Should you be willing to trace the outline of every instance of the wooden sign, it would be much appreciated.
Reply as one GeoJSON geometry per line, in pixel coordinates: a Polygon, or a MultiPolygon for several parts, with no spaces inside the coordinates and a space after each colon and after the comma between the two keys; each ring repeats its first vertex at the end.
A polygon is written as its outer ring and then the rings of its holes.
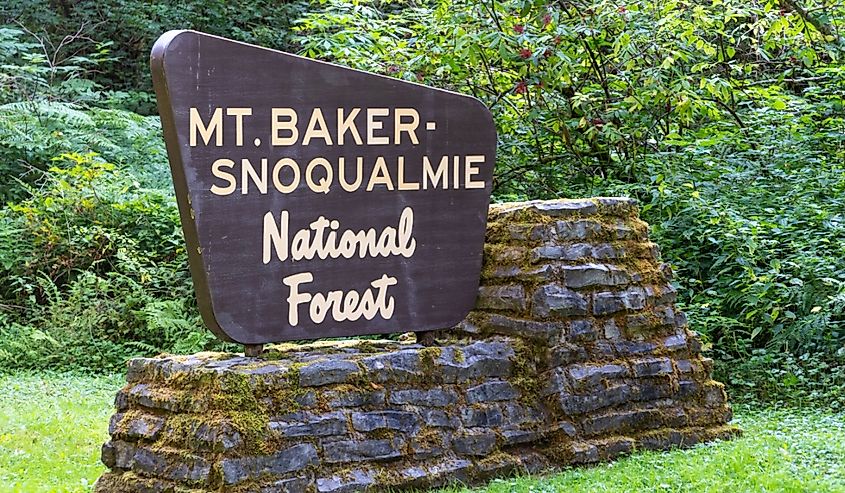
{"type": "Polygon", "coordinates": [[[152,73],[200,310],[207,326],[221,338],[247,344],[404,331],[421,331],[452,327],[475,305],[495,159],[496,133],[490,112],[476,99],[458,94],[191,31],[170,31],[157,40],[151,55],[152,73]]]}

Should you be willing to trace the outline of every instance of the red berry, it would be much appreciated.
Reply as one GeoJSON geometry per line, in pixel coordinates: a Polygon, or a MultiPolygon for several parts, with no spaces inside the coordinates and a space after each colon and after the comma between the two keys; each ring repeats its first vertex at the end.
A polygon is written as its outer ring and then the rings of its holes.
{"type": "Polygon", "coordinates": [[[523,34],[524,32],[524,26],[521,24],[516,24],[518,25],[514,25],[513,29],[515,33],[519,34],[523,34]]]}
{"type": "Polygon", "coordinates": [[[525,81],[518,81],[514,88],[514,92],[517,94],[524,94],[527,90],[527,85],[525,81]]]}
{"type": "Polygon", "coordinates": [[[544,28],[548,26],[552,21],[552,17],[550,13],[546,13],[543,18],[543,26],[544,28]]]}
{"type": "Polygon", "coordinates": [[[519,53],[520,57],[524,59],[528,59],[532,56],[532,52],[530,49],[526,48],[522,48],[519,53]]]}
{"type": "Polygon", "coordinates": [[[618,12],[621,13],[626,13],[627,11],[627,10],[626,6],[621,6],[618,8],[618,12]]]}

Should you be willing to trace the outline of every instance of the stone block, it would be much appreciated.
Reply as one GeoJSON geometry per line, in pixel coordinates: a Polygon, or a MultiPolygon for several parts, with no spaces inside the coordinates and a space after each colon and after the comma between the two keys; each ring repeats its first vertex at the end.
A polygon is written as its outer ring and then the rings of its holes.
{"type": "Polygon", "coordinates": [[[313,479],[309,477],[296,477],[294,478],[289,478],[276,481],[269,485],[261,487],[260,493],[303,493],[313,481],[313,479]]]}
{"type": "Polygon", "coordinates": [[[639,341],[621,340],[613,343],[615,351],[622,357],[627,357],[650,354],[656,351],[657,347],[654,343],[647,341],[639,341]]]}
{"type": "Polygon", "coordinates": [[[445,383],[456,383],[481,378],[506,377],[510,375],[512,364],[511,360],[516,354],[510,345],[496,341],[478,341],[468,344],[458,351],[453,348],[442,348],[439,355],[434,359],[434,366],[436,370],[432,376],[439,379],[445,383]]]}
{"type": "Polygon", "coordinates": [[[455,403],[458,399],[458,395],[453,390],[431,389],[427,390],[408,389],[392,391],[388,400],[391,404],[402,405],[410,405],[434,407],[444,407],[455,403]]]}
{"type": "Polygon", "coordinates": [[[562,331],[562,325],[559,323],[520,319],[493,313],[489,315],[484,324],[484,328],[488,331],[493,333],[533,339],[541,341],[552,342],[560,339],[562,331]]]}
{"type": "Polygon", "coordinates": [[[485,265],[520,265],[530,258],[530,251],[529,247],[498,244],[494,246],[493,244],[485,244],[484,249],[484,259],[485,265]]]}
{"type": "Polygon", "coordinates": [[[362,491],[374,485],[376,481],[376,473],[372,471],[359,469],[353,469],[341,475],[317,478],[315,484],[318,493],[350,493],[362,491]]]}
{"type": "Polygon", "coordinates": [[[594,391],[586,395],[579,395],[566,392],[561,392],[558,397],[558,401],[562,409],[567,416],[583,414],[592,412],[601,409],[622,404],[631,400],[634,392],[631,386],[625,383],[613,385],[605,389],[594,391]]]}
{"type": "Polygon", "coordinates": [[[506,424],[515,425],[521,425],[526,424],[540,426],[551,418],[541,405],[538,399],[538,404],[532,405],[527,405],[519,401],[506,402],[502,404],[502,408],[505,415],[505,420],[506,424]]]}
{"type": "Polygon", "coordinates": [[[723,384],[714,381],[710,381],[705,384],[703,388],[704,392],[704,404],[708,407],[713,408],[722,407],[727,401],[727,399],[723,384]]]}
{"type": "MultiPolygon", "coordinates": [[[[532,267],[523,268],[515,265],[506,265],[496,266],[491,270],[485,270],[482,274],[485,279],[490,279],[515,280],[523,282],[541,282],[553,280],[557,277],[557,273],[553,266],[548,264],[532,267]]],[[[536,260],[532,252],[532,262],[538,261],[536,260]]],[[[480,291],[478,295],[486,294],[480,291]]]]}
{"type": "Polygon", "coordinates": [[[492,452],[496,445],[497,441],[496,434],[490,430],[485,432],[480,432],[470,433],[453,437],[452,442],[452,447],[455,452],[462,455],[477,456],[483,456],[492,452]]]}
{"type": "Polygon", "coordinates": [[[324,461],[328,463],[346,463],[366,461],[378,461],[397,458],[403,455],[402,450],[406,441],[396,438],[392,439],[354,440],[347,440],[328,442],[324,442],[322,445],[324,461]]]}
{"type": "Polygon", "coordinates": [[[572,453],[572,458],[571,462],[574,464],[584,464],[595,463],[599,461],[599,452],[597,447],[590,443],[578,442],[571,445],[572,453]]]}
{"type": "Polygon", "coordinates": [[[545,245],[534,248],[531,252],[531,262],[536,263],[544,261],[573,261],[593,256],[593,249],[589,244],[583,243],[569,245],[545,245]]]}
{"type": "Polygon", "coordinates": [[[109,434],[120,438],[156,440],[159,436],[165,424],[165,420],[163,416],[147,414],[129,413],[117,413],[111,418],[108,430],[109,434]]]}
{"type": "Polygon", "coordinates": [[[140,383],[131,387],[126,393],[126,403],[121,407],[126,408],[133,403],[146,408],[163,410],[171,412],[190,411],[202,411],[201,403],[192,403],[184,391],[168,392],[161,392],[157,387],[144,383],[140,383]]]}
{"type": "Polygon", "coordinates": [[[637,448],[647,450],[668,450],[672,448],[684,446],[688,447],[699,443],[700,439],[697,433],[693,431],[687,431],[683,433],[675,430],[662,430],[642,435],[637,439],[637,448]]]}
{"type": "Polygon", "coordinates": [[[525,292],[521,284],[513,284],[515,285],[492,286],[480,286],[476,303],[476,309],[489,310],[514,311],[520,312],[527,309],[528,303],[525,292]]]}
{"type": "Polygon", "coordinates": [[[591,359],[597,362],[616,359],[617,355],[613,343],[605,340],[598,340],[593,343],[588,345],[588,351],[591,359]]]}
{"type": "Polygon", "coordinates": [[[465,427],[473,428],[478,427],[489,428],[502,426],[504,422],[504,417],[501,410],[498,406],[492,405],[483,406],[477,405],[478,406],[466,407],[460,410],[461,420],[465,427]]]}
{"type": "Polygon", "coordinates": [[[594,294],[593,301],[593,313],[596,315],[605,315],[627,310],[639,310],[645,308],[645,292],[643,288],[637,287],[633,287],[622,291],[616,292],[599,292],[594,294]]]}
{"type": "Polygon", "coordinates": [[[419,408],[418,412],[424,424],[429,427],[444,428],[449,428],[454,429],[460,427],[460,421],[458,417],[452,414],[447,413],[441,409],[423,408],[419,408]]]}
{"type": "Polygon", "coordinates": [[[664,358],[650,358],[634,360],[631,364],[634,376],[638,378],[671,374],[673,371],[672,361],[668,358],[662,357],[664,358]]]}
{"type": "Polygon", "coordinates": [[[526,243],[542,241],[549,241],[554,238],[555,232],[544,224],[524,224],[518,223],[508,225],[507,230],[510,240],[514,240],[520,242],[526,242],[526,243]]]}
{"type": "Polygon", "coordinates": [[[520,392],[507,381],[490,381],[467,389],[466,394],[466,399],[468,403],[500,401],[510,400],[519,398],[520,392]]]}
{"type": "Polygon", "coordinates": [[[360,373],[360,369],[356,363],[352,361],[340,360],[329,360],[312,363],[299,369],[299,385],[303,387],[315,387],[349,382],[355,379],[360,373]]]}
{"type": "Polygon", "coordinates": [[[598,260],[612,260],[624,258],[629,254],[624,246],[615,246],[608,243],[598,243],[591,246],[591,256],[598,260]]]}
{"type": "Polygon", "coordinates": [[[504,445],[508,446],[537,442],[543,438],[543,434],[539,430],[512,428],[507,428],[499,431],[504,445]]]}
{"type": "Polygon", "coordinates": [[[692,380],[680,380],[678,383],[679,388],[678,389],[677,398],[684,399],[692,397],[696,395],[700,389],[700,385],[696,381],[692,380]]]}
{"type": "Polygon", "coordinates": [[[595,203],[590,200],[567,200],[563,201],[545,201],[533,203],[532,208],[538,212],[551,217],[577,217],[593,215],[597,213],[598,209],[595,203]]]}
{"type": "Polygon", "coordinates": [[[442,486],[448,483],[457,482],[467,483],[470,478],[470,474],[473,470],[473,463],[465,459],[447,458],[432,465],[427,468],[428,472],[429,484],[433,486],[442,486]]]}
{"type": "Polygon", "coordinates": [[[617,364],[607,364],[598,366],[590,365],[573,365],[567,370],[569,377],[575,388],[590,388],[595,387],[609,380],[625,378],[629,373],[628,368],[617,364]]]}
{"type": "Polygon", "coordinates": [[[278,476],[297,471],[319,463],[316,448],[311,443],[301,443],[280,451],[274,454],[265,456],[233,458],[226,458],[221,461],[221,470],[224,484],[229,485],[237,484],[250,479],[269,476],[278,476]]]}
{"type": "Polygon", "coordinates": [[[681,333],[679,334],[675,334],[664,339],[663,345],[668,351],[673,352],[685,350],[687,349],[687,339],[685,333],[681,333]]]}
{"type": "Polygon", "coordinates": [[[289,416],[287,420],[270,421],[269,424],[270,429],[279,433],[285,437],[326,436],[339,436],[347,433],[347,422],[346,415],[341,412],[332,412],[324,414],[315,414],[302,412],[289,416]]]}
{"type": "Polygon", "coordinates": [[[380,390],[378,391],[359,391],[354,390],[350,391],[329,391],[324,394],[330,408],[334,408],[351,407],[380,406],[385,403],[385,392],[380,390]]]}
{"type": "Polygon", "coordinates": [[[419,350],[402,350],[394,352],[382,354],[365,358],[361,361],[362,365],[366,368],[368,377],[372,380],[382,383],[389,382],[408,382],[418,380],[422,373],[419,350]]]}
{"type": "Polygon", "coordinates": [[[565,343],[552,348],[550,362],[551,367],[566,366],[575,363],[587,360],[588,358],[588,354],[585,348],[581,345],[577,345],[569,343],[565,343]]]}
{"type": "Polygon", "coordinates": [[[613,341],[619,340],[622,336],[621,331],[616,322],[616,320],[611,318],[605,321],[602,325],[603,334],[606,339],[613,341]]]}
{"type": "Polygon", "coordinates": [[[667,377],[655,377],[651,378],[642,378],[636,381],[637,393],[637,400],[644,401],[653,401],[669,397],[673,394],[673,390],[671,380],[667,377]]]}
{"type": "Polygon", "coordinates": [[[689,421],[685,412],[682,408],[673,407],[662,409],[663,421],[664,425],[671,428],[683,428],[689,426],[689,421]]]}
{"type": "Polygon", "coordinates": [[[599,455],[603,460],[607,460],[615,458],[621,455],[628,454],[634,450],[635,444],[635,440],[625,437],[614,438],[595,442],[595,444],[599,450],[599,455]]]}
{"type": "Polygon", "coordinates": [[[565,392],[569,392],[570,388],[569,381],[564,368],[555,368],[543,374],[541,381],[543,384],[540,391],[540,397],[546,397],[553,394],[557,394],[565,392]]]}
{"type": "Polygon", "coordinates": [[[188,453],[177,453],[167,450],[154,450],[145,446],[138,446],[118,440],[112,440],[108,452],[104,451],[104,455],[109,453],[108,459],[113,463],[112,467],[136,472],[145,475],[175,481],[201,482],[207,479],[211,469],[211,464],[202,457],[188,453]]]}
{"type": "Polygon", "coordinates": [[[535,291],[532,300],[532,315],[539,318],[558,317],[568,317],[586,315],[587,311],[587,299],[582,295],[558,284],[548,284],[540,287],[535,291]]]}
{"type": "Polygon", "coordinates": [[[602,233],[602,227],[601,223],[591,220],[577,220],[573,221],[557,221],[556,226],[557,238],[562,241],[581,241],[594,239],[600,237],[602,233]]]}
{"type": "Polygon", "coordinates": [[[631,429],[644,430],[655,428],[661,424],[661,416],[658,410],[636,410],[634,411],[627,411],[613,412],[588,418],[583,423],[584,432],[589,435],[614,435],[619,434],[631,429]]]}
{"type": "Polygon", "coordinates": [[[648,285],[643,288],[649,303],[655,305],[661,305],[673,303],[676,301],[677,291],[675,287],[670,284],[663,285],[648,285]]]}
{"type": "Polygon", "coordinates": [[[570,322],[567,338],[570,342],[578,343],[582,343],[596,340],[596,332],[593,324],[590,320],[584,319],[577,319],[570,322]]]}
{"type": "Polygon", "coordinates": [[[352,425],[355,430],[361,432],[370,432],[378,430],[394,430],[403,433],[411,433],[418,425],[418,419],[416,415],[410,412],[396,411],[374,411],[372,412],[358,412],[352,413],[351,418],[352,425]]]}
{"type": "Polygon", "coordinates": [[[569,288],[577,289],[581,288],[599,286],[617,286],[627,284],[631,279],[629,275],[623,270],[616,267],[603,264],[589,263],[583,265],[563,266],[561,269],[564,279],[564,285],[569,288]]]}

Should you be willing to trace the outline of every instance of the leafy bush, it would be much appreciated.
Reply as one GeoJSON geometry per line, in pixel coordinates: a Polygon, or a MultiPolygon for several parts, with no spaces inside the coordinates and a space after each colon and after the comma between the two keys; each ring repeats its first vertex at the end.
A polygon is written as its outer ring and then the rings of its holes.
{"type": "Polygon", "coordinates": [[[66,153],[82,153],[95,152],[104,159],[129,169],[135,179],[144,186],[170,192],[172,188],[160,124],[157,117],[145,117],[121,110],[89,108],[71,103],[52,101],[37,101],[0,104],[0,139],[4,144],[0,149],[0,174],[9,178],[0,185],[0,202],[20,199],[26,195],[26,184],[31,184],[49,167],[62,166],[63,162],[56,163],[51,158],[66,153]]]}
{"type": "Polygon", "coordinates": [[[121,0],[83,0],[54,2],[45,0],[5,0],[0,7],[0,22],[19,22],[38,35],[50,52],[63,43],[65,52],[88,56],[97,51],[97,46],[109,47],[109,57],[100,64],[100,69],[90,80],[117,92],[123,108],[145,114],[155,114],[154,100],[149,95],[153,90],[147,61],[153,44],[163,32],[175,29],[194,29],[272,48],[287,49],[290,23],[308,4],[300,2],[246,0],[234,2],[223,0],[191,0],[180,2],[141,2],[121,0]]]}
{"type": "Polygon", "coordinates": [[[174,198],[159,191],[141,188],[133,176],[117,166],[99,160],[95,155],[65,154],[58,161],[70,161],[69,165],[50,168],[29,198],[4,209],[0,215],[0,290],[3,311],[0,316],[0,368],[70,367],[100,369],[117,369],[128,356],[169,351],[190,352],[213,346],[215,338],[203,328],[196,309],[174,198]]]}
{"type": "MultiPolygon", "coordinates": [[[[709,3],[635,1],[622,4],[607,0],[572,2],[440,0],[395,10],[381,3],[329,0],[296,22],[303,54],[475,95],[493,111],[500,135],[495,191],[501,196],[529,198],[581,195],[596,183],[609,179],[633,184],[647,179],[641,168],[642,156],[664,150],[672,136],[687,137],[711,122],[746,127],[739,113],[751,103],[778,109],[784,104],[781,94],[764,90],[777,84],[798,90],[826,75],[819,71],[840,55],[841,47],[829,24],[793,8],[777,8],[771,3],[719,0],[709,3]]],[[[817,14],[824,13],[841,22],[842,6],[805,5],[817,14]]]]}
{"type": "Polygon", "coordinates": [[[780,111],[752,110],[743,113],[750,126],[730,132],[711,130],[675,152],[675,157],[663,154],[650,163],[651,185],[640,185],[639,195],[646,201],[646,213],[668,257],[679,270],[688,310],[696,326],[710,337],[720,350],[745,355],[752,347],[804,351],[810,349],[832,353],[845,345],[845,260],[845,201],[845,135],[837,131],[845,126],[844,114],[826,115],[826,106],[800,98],[788,98],[789,108],[780,111]]]}
{"type": "Polygon", "coordinates": [[[51,159],[59,154],[96,152],[106,160],[127,167],[143,186],[169,190],[171,186],[158,117],[145,117],[126,111],[108,108],[115,95],[102,92],[99,85],[87,79],[108,55],[107,49],[100,47],[96,57],[51,55],[39,42],[32,42],[32,36],[17,28],[0,27],[0,143],[0,174],[6,178],[0,184],[0,204],[26,196],[25,184],[31,184],[48,167],[56,165],[51,159]]]}
{"type": "Polygon", "coordinates": [[[841,410],[845,402],[845,355],[832,356],[809,352],[797,355],[757,349],[750,356],[736,357],[725,355],[717,361],[714,377],[728,384],[730,398],[739,402],[753,402],[768,401],[790,406],[824,405],[841,410]]]}

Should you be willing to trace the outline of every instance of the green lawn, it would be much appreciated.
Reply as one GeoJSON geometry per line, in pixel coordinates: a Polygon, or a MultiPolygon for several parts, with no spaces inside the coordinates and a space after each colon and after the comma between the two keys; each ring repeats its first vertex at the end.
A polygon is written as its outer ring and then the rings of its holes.
{"type": "MultiPolygon", "coordinates": [[[[745,430],[745,436],[738,440],[667,453],[639,453],[611,464],[587,469],[569,470],[543,478],[525,477],[495,481],[485,488],[470,489],[454,488],[447,492],[526,493],[579,492],[845,492],[845,414],[806,409],[800,410],[743,407],[738,409],[736,422],[745,430]]],[[[95,377],[56,375],[0,375],[0,491],[31,492],[86,491],[103,469],[98,461],[100,444],[104,441],[114,393],[121,384],[121,377],[95,377]]]]}
{"type": "Polygon", "coordinates": [[[104,467],[99,463],[100,447],[107,437],[107,424],[112,411],[114,394],[121,385],[122,377],[92,377],[57,375],[16,375],[0,377],[0,492],[72,492],[89,491],[104,467]]]}

